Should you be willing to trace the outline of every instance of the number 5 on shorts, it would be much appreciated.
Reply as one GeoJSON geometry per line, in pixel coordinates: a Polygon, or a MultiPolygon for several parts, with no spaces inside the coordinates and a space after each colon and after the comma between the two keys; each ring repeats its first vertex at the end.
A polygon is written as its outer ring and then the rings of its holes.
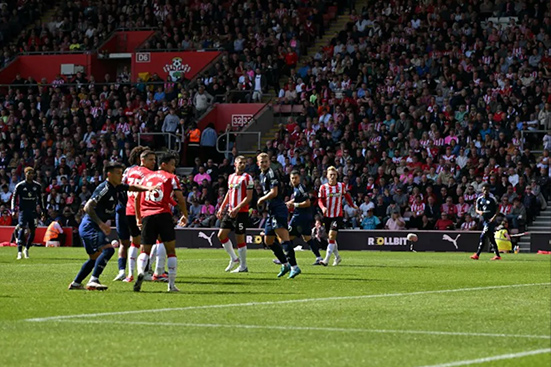
{"type": "Polygon", "coordinates": [[[240,222],[239,224],[238,222],[238,229],[239,231],[243,231],[244,229],[244,223],[240,222]]]}

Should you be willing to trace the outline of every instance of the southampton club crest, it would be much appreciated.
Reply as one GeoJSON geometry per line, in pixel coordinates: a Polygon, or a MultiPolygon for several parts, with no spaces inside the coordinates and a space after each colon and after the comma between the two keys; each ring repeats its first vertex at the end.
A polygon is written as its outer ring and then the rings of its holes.
{"type": "Polygon", "coordinates": [[[172,80],[177,80],[184,76],[183,75],[191,70],[190,66],[188,64],[184,64],[182,58],[180,57],[176,57],[172,59],[172,64],[168,64],[163,67],[163,70],[171,76],[172,80]]]}

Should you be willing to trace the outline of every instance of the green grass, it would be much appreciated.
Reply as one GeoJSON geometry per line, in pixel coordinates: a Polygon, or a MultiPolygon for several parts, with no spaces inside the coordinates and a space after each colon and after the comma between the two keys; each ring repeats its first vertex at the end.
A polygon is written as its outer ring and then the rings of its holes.
{"type": "MultiPolygon", "coordinates": [[[[487,253],[478,261],[469,260],[468,254],[442,253],[343,252],[344,263],[337,267],[314,267],[312,254],[304,251],[297,254],[304,274],[293,280],[275,278],[279,268],[271,263],[272,252],[259,250],[249,251],[249,273],[233,274],[224,273],[228,256],[221,250],[179,250],[178,294],[167,294],[165,284],[144,283],[143,292],[135,294],[129,284],[111,282],[117,271],[116,258],[110,262],[101,279],[111,288],[105,292],[67,291],[67,286],[78,271],[85,257],[84,249],[31,248],[31,259],[16,261],[14,248],[0,248],[0,366],[241,366],[426,366],[550,348],[550,256],[528,254],[505,255],[502,262],[491,262],[487,253]],[[199,306],[186,309],[31,322],[25,319],[120,311],[181,308],[199,306]],[[423,331],[439,332],[507,334],[499,336],[419,333],[423,331]],[[479,289],[473,288],[536,283],[548,283],[543,285],[479,289]],[[278,301],[338,297],[330,300],[283,303],[278,301]],[[201,308],[206,305],[253,303],[247,305],[212,308],[201,308]],[[470,288],[457,292],[409,293],[470,288]],[[376,297],[337,298],[362,295],[381,295],[376,297]],[[510,335],[545,336],[527,338],[510,335]]],[[[550,366],[550,353],[495,361],[479,364],[486,366],[550,366]]]]}

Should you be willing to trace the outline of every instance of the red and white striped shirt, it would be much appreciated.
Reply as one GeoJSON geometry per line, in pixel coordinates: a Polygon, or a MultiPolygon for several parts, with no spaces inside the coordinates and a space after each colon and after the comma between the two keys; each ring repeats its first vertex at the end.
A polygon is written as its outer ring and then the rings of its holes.
{"type": "MultiPolygon", "coordinates": [[[[152,172],[148,168],[141,166],[135,165],[126,169],[123,175],[122,183],[130,185],[140,185],[145,177],[152,172]]],[[[128,199],[126,207],[126,215],[135,216],[135,198],[138,192],[128,191],[128,199]]]]}
{"type": "Polygon", "coordinates": [[[477,197],[477,195],[476,193],[470,194],[466,193],[465,192],[464,197],[465,202],[466,202],[470,204],[474,203],[477,197]]]}
{"type": "Polygon", "coordinates": [[[466,203],[462,203],[464,204],[456,204],[458,218],[462,218],[469,210],[470,209],[470,205],[466,203]]]}
{"type": "Polygon", "coordinates": [[[499,214],[500,213],[504,215],[508,215],[512,213],[511,212],[513,207],[511,204],[502,205],[504,204],[499,204],[498,207],[499,214]]]}
{"type": "Polygon", "coordinates": [[[318,196],[319,198],[319,204],[321,208],[326,207],[327,211],[325,217],[330,218],[343,217],[343,198],[346,198],[349,203],[352,201],[347,191],[344,183],[338,182],[336,185],[332,186],[328,183],[324,184],[320,187],[318,196]]]}
{"type": "MultiPolygon", "coordinates": [[[[254,184],[252,177],[248,173],[244,173],[240,175],[234,173],[229,176],[228,183],[229,206],[230,210],[236,207],[246,198],[247,194],[247,190],[253,190],[254,184]]],[[[239,212],[248,212],[250,206],[247,204],[240,209],[239,212]]]]}
{"type": "Polygon", "coordinates": [[[470,230],[476,227],[477,225],[478,224],[474,221],[469,221],[471,222],[465,222],[461,225],[461,229],[464,230],[470,230]]]}
{"type": "Polygon", "coordinates": [[[411,204],[411,211],[416,214],[414,215],[419,215],[423,212],[425,211],[425,205],[423,202],[419,203],[415,202],[411,204]]]}

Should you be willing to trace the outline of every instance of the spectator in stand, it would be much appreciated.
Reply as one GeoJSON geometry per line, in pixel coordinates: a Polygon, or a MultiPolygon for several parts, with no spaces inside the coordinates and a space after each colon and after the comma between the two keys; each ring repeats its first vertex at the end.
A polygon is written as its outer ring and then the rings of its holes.
{"type": "Polygon", "coordinates": [[[9,211],[10,210],[4,210],[3,209],[2,214],[0,217],[0,226],[11,226],[12,224],[13,219],[9,211]]]}
{"type": "Polygon", "coordinates": [[[438,230],[453,230],[454,228],[454,224],[452,220],[450,219],[448,214],[444,212],[441,213],[441,218],[436,221],[435,225],[435,229],[438,230]]]}
{"type": "Polygon", "coordinates": [[[3,184],[5,185],[2,185],[2,190],[0,193],[0,203],[6,205],[10,203],[11,201],[12,196],[12,192],[9,191],[9,187],[7,184],[3,184]]]}
{"type": "Polygon", "coordinates": [[[362,219],[360,227],[365,230],[373,230],[378,228],[381,223],[381,222],[378,217],[374,216],[373,214],[373,210],[374,209],[370,208],[365,216],[362,216],[363,219],[362,219]]]}
{"type": "Polygon", "coordinates": [[[385,229],[392,230],[404,230],[406,225],[405,221],[404,220],[399,212],[393,211],[395,212],[392,212],[391,216],[387,221],[385,225],[385,229]]]}

